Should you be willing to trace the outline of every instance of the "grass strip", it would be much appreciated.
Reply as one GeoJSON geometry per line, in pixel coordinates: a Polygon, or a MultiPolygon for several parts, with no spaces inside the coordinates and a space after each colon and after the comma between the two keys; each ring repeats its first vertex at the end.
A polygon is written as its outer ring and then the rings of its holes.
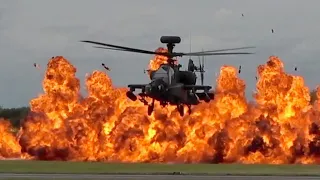
{"type": "Polygon", "coordinates": [[[320,175],[320,165],[255,165],[233,164],[158,164],[136,163],[112,163],[90,162],[74,162],[52,161],[7,161],[5,160],[0,162],[0,172],[3,173],[64,173],[87,174],[171,174],[175,172],[179,172],[183,174],[215,175],[295,175],[293,176],[302,175],[316,176],[320,175]]]}

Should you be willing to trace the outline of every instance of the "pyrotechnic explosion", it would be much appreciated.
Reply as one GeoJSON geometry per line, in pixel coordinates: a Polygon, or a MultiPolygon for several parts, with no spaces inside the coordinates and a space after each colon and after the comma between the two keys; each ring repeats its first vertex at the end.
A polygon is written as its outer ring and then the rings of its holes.
{"type": "MultiPolygon", "coordinates": [[[[272,164],[295,163],[320,163],[320,134],[319,127],[320,113],[319,109],[320,103],[309,104],[309,90],[305,85],[302,77],[290,75],[284,72],[283,64],[278,57],[271,56],[267,63],[258,67],[257,93],[255,94],[256,104],[248,103],[245,97],[245,81],[239,78],[237,68],[229,66],[222,66],[217,80],[215,90],[216,94],[215,100],[209,103],[203,103],[193,108],[193,113],[181,118],[175,107],[163,108],[156,104],[155,111],[151,117],[147,116],[147,108],[140,102],[133,102],[126,99],[126,88],[121,89],[113,87],[112,81],[105,72],[95,71],[86,78],[88,97],[82,97],[79,93],[80,86],[79,79],[75,78],[76,69],[69,61],[60,56],[54,58],[49,61],[43,83],[44,94],[30,101],[31,112],[23,121],[21,130],[16,138],[10,131],[10,124],[6,121],[0,119],[0,158],[20,157],[27,159],[80,161],[135,162],[226,163],[267,163],[272,164]]],[[[149,64],[149,69],[156,69],[160,64],[165,62],[164,57],[156,56],[149,64]]],[[[317,95],[320,96],[320,88],[317,95]]]]}

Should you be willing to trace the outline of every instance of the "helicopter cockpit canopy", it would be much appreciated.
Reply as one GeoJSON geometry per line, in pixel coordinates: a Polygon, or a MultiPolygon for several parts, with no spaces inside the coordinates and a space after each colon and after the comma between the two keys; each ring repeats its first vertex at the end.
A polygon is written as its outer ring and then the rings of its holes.
{"type": "Polygon", "coordinates": [[[168,81],[169,80],[168,78],[168,74],[171,78],[171,81],[174,77],[174,72],[173,68],[169,67],[171,66],[167,64],[162,64],[156,71],[152,71],[150,75],[151,80],[160,79],[162,79],[165,83],[170,84],[168,81]]]}

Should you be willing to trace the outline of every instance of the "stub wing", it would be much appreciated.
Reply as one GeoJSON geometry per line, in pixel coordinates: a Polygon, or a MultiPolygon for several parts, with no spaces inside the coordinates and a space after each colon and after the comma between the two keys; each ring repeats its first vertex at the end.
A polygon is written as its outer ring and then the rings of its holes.
{"type": "Polygon", "coordinates": [[[195,85],[185,85],[182,87],[186,90],[191,90],[195,91],[199,90],[203,90],[205,92],[196,92],[195,94],[198,96],[199,100],[204,100],[205,102],[209,102],[214,99],[214,92],[210,92],[208,91],[212,88],[211,86],[195,85]]]}
{"type": "Polygon", "coordinates": [[[202,93],[196,93],[199,98],[199,100],[206,100],[204,101],[212,100],[216,97],[215,96],[214,92],[210,92],[206,93],[200,92],[202,93]]]}
{"type": "MultiPolygon", "coordinates": [[[[141,89],[142,91],[143,92],[145,91],[145,88],[147,84],[131,84],[127,86],[131,89],[128,91],[127,90],[126,96],[133,101],[137,100],[137,96],[133,93],[136,89],[141,89]]],[[[141,96],[145,94],[143,93],[142,93],[138,94],[141,95],[141,96]]]]}
{"type": "Polygon", "coordinates": [[[131,89],[141,89],[146,88],[144,87],[148,84],[131,84],[127,86],[131,89]]]}
{"type": "Polygon", "coordinates": [[[182,87],[186,90],[208,90],[208,91],[213,87],[209,86],[197,85],[185,85],[182,87]]]}

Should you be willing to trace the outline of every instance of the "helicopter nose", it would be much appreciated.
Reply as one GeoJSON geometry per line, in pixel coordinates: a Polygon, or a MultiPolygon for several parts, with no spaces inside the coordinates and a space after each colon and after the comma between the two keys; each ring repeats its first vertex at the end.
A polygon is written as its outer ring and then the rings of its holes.
{"type": "Polygon", "coordinates": [[[146,93],[150,93],[152,90],[151,84],[150,86],[149,84],[145,86],[145,91],[146,93]]]}
{"type": "Polygon", "coordinates": [[[158,90],[161,92],[165,91],[165,86],[162,84],[161,83],[158,87],[158,90]]]}

